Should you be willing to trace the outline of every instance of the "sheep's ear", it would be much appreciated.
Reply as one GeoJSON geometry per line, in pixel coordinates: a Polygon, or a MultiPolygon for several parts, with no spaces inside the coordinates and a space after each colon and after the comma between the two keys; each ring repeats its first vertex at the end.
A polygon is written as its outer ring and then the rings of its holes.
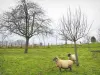
{"type": "Polygon", "coordinates": [[[54,61],[54,58],[51,60],[54,61]]]}
{"type": "Polygon", "coordinates": [[[69,53],[65,54],[68,56],[69,53]]]}
{"type": "Polygon", "coordinates": [[[53,61],[55,61],[59,58],[55,57],[54,56],[53,61]]]}
{"type": "Polygon", "coordinates": [[[51,60],[55,61],[55,57],[51,60]]]}
{"type": "Polygon", "coordinates": [[[59,59],[57,55],[56,57],[58,59],[59,59]]]}
{"type": "Polygon", "coordinates": [[[70,57],[71,53],[70,53],[66,56],[70,57]]]}
{"type": "Polygon", "coordinates": [[[67,55],[70,54],[72,53],[67,53],[67,55]]]}

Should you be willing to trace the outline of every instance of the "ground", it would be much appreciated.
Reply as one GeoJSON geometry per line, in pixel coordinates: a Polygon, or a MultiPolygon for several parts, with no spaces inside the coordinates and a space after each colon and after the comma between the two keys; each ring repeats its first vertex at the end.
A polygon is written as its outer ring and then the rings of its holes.
{"type": "MultiPolygon", "coordinates": [[[[56,56],[57,56],[62,59],[68,59],[68,58],[66,54],[70,52],[70,53],[74,53],[74,50],[72,46],[65,45],[63,46],[50,46],[49,48],[47,47],[41,47],[33,48],[29,48],[29,50],[27,54],[24,54],[24,49],[22,48],[0,48],[0,75],[58,75],[60,74],[59,70],[56,66],[56,64],[51,60],[56,56]]],[[[89,48],[85,45],[81,45],[79,46],[78,47],[78,53],[80,66],[76,66],[74,63],[72,70],[73,69],[72,71],[68,70],[67,71],[63,70],[62,71],[61,75],[100,75],[100,54],[95,54],[97,55],[95,59],[95,56],[94,58],[92,52],[90,50],[100,49],[99,44],[98,46],[96,45],[92,45],[93,48],[89,48]]]]}

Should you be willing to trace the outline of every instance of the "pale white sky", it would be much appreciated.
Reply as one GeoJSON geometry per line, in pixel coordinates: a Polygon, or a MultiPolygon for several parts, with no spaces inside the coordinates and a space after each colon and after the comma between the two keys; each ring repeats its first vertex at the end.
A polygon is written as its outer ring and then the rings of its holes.
{"type": "MultiPolygon", "coordinates": [[[[80,7],[82,12],[86,15],[88,20],[88,24],[89,24],[93,23],[91,22],[94,21],[91,29],[90,34],[92,36],[97,35],[96,32],[97,34],[97,29],[100,28],[100,20],[99,22],[100,18],[100,0],[31,0],[29,1],[33,1],[39,4],[45,11],[49,18],[51,18],[53,22],[52,25],[53,28],[57,28],[59,23],[59,19],[64,15],[66,15],[68,7],[70,7],[72,11],[73,11],[78,8],[80,7]]],[[[0,14],[3,12],[16,5],[18,0],[0,0],[0,14]]],[[[56,38],[51,37],[53,38],[45,39],[49,41],[47,42],[54,43],[55,39],[56,38]]],[[[59,41],[57,42],[62,42],[60,41],[59,41]]]]}

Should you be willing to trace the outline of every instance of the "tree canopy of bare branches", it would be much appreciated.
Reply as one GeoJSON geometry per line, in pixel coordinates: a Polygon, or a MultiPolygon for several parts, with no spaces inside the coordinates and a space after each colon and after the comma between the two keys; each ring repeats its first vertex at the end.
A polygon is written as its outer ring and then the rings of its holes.
{"type": "Polygon", "coordinates": [[[33,2],[29,2],[25,0],[21,0],[19,4],[14,8],[10,11],[9,12],[5,12],[3,15],[2,22],[1,24],[3,25],[4,29],[6,29],[6,30],[19,35],[25,37],[26,41],[25,52],[23,53],[27,53],[28,51],[28,46],[29,40],[31,37],[42,33],[42,34],[45,33],[45,34],[50,33],[50,27],[49,29],[50,19],[46,18],[46,15],[45,15],[43,10],[40,6],[33,2]]]}
{"type": "Polygon", "coordinates": [[[80,9],[75,11],[75,13],[73,14],[70,9],[69,7],[67,14],[67,17],[63,16],[63,18],[61,20],[61,35],[71,41],[74,42],[74,49],[76,57],[76,61],[77,67],[79,65],[78,58],[77,49],[76,45],[76,41],[82,38],[87,35],[88,32],[90,28],[89,26],[88,28],[87,19],[82,13],[80,9]]]}

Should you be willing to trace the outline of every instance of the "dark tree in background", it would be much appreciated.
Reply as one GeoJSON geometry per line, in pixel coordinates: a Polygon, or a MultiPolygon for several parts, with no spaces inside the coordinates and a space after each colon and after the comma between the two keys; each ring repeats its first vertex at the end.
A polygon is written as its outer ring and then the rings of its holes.
{"type": "Polygon", "coordinates": [[[26,41],[25,49],[24,53],[27,53],[28,51],[29,39],[33,36],[38,35],[42,33],[46,33],[44,34],[50,33],[50,28],[48,27],[50,23],[50,19],[46,18],[46,14],[45,16],[44,12],[40,6],[33,2],[29,2],[25,0],[21,0],[19,4],[14,8],[10,11],[8,12],[6,12],[3,14],[1,26],[2,24],[4,28],[2,29],[6,29],[6,30],[19,35],[25,37],[26,41]]]}
{"type": "Polygon", "coordinates": [[[70,7],[67,13],[67,14],[66,18],[64,15],[61,21],[61,32],[62,36],[73,42],[74,42],[74,48],[76,59],[76,65],[78,66],[79,65],[78,58],[77,48],[76,41],[82,38],[87,35],[88,31],[89,31],[90,27],[88,27],[87,20],[87,18],[82,14],[80,9],[75,11],[75,12],[73,15],[72,13],[70,9],[70,7]]]}
{"type": "Polygon", "coordinates": [[[91,38],[91,42],[94,43],[96,42],[96,39],[93,35],[91,38]]]}

